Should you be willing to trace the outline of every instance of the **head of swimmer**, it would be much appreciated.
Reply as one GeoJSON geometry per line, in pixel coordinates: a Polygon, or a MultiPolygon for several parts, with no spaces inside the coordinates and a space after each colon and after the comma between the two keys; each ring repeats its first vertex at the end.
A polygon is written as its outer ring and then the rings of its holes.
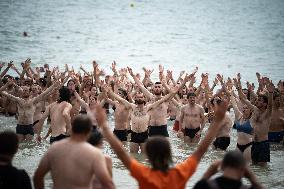
{"type": "Polygon", "coordinates": [[[163,87],[161,82],[156,82],[153,87],[153,93],[156,95],[162,95],[163,87]]]}
{"type": "Polygon", "coordinates": [[[18,149],[19,141],[17,136],[14,132],[10,131],[5,131],[0,133],[0,155],[1,161],[10,162],[11,162],[18,149]]]}
{"type": "Polygon", "coordinates": [[[196,102],[196,95],[193,91],[193,93],[189,92],[187,95],[187,97],[189,105],[194,105],[196,102]]]}
{"type": "Polygon", "coordinates": [[[235,151],[230,151],[225,154],[221,164],[221,168],[226,175],[233,175],[238,177],[238,179],[240,179],[244,176],[246,168],[246,162],[243,155],[240,151],[234,150],[235,151]]]}
{"type": "Polygon", "coordinates": [[[222,99],[219,97],[217,96],[215,97],[210,100],[210,104],[214,112],[217,110],[218,105],[222,103],[222,99]]]}
{"type": "Polygon", "coordinates": [[[146,100],[143,93],[136,93],[135,97],[134,101],[135,99],[135,104],[139,105],[144,104],[146,104],[146,100]]]}
{"type": "Polygon", "coordinates": [[[250,119],[253,111],[252,112],[252,108],[251,110],[246,104],[244,104],[242,110],[243,118],[246,119],[250,119]]]}
{"type": "Polygon", "coordinates": [[[265,110],[267,108],[268,102],[268,97],[265,95],[262,94],[258,95],[258,96],[255,102],[255,106],[259,109],[261,110],[265,110]]]}
{"type": "Polygon", "coordinates": [[[171,149],[170,144],[167,138],[159,136],[154,136],[156,137],[152,137],[147,140],[145,147],[146,154],[154,170],[159,170],[163,172],[167,172],[173,162],[172,157],[171,149]]]}
{"type": "Polygon", "coordinates": [[[21,87],[22,89],[22,97],[24,98],[28,98],[30,95],[30,91],[31,93],[30,88],[29,86],[23,86],[21,87]]]}
{"type": "Polygon", "coordinates": [[[91,94],[89,97],[89,104],[96,104],[97,102],[97,95],[95,94],[91,94]]]}
{"type": "Polygon", "coordinates": [[[128,95],[126,90],[122,88],[119,88],[118,91],[118,95],[122,98],[128,100],[128,95]]]}

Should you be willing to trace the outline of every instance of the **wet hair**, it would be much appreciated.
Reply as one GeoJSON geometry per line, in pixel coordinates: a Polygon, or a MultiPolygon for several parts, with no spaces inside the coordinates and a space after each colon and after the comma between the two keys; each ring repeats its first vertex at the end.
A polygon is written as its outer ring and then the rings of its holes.
{"type": "Polygon", "coordinates": [[[120,91],[123,97],[124,98],[128,101],[129,101],[128,94],[126,90],[122,88],[117,89],[120,91]]]}
{"type": "Polygon", "coordinates": [[[160,82],[155,82],[155,84],[163,84],[160,82]]]}
{"type": "Polygon", "coordinates": [[[45,88],[47,84],[47,82],[45,78],[44,78],[40,78],[39,81],[45,88]]]}
{"type": "Polygon", "coordinates": [[[187,99],[190,97],[194,96],[195,98],[196,96],[196,94],[194,93],[188,93],[187,95],[187,99]]]}
{"type": "Polygon", "coordinates": [[[242,153],[240,151],[234,150],[235,151],[230,151],[225,154],[222,162],[222,167],[223,169],[227,167],[234,168],[238,169],[239,168],[245,167],[246,166],[246,162],[244,158],[242,153]]]}
{"type": "Polygon", "coordinates": [[[86,115],[82,114],[78,114],[80,115],[76,116],[72,123],[72,132],[75,134],[88,134],[91,130],[92,126],[92,122],[90,118],[86,115]]]}
{"type": "Polygon", "coordinates": [[[71,100],[71,94],[69,89],[67,88],[69,87],[63,86],[59,89],[59,100],[58,98],[57,102],[60,103],[64,101],[71,103],[69,102],[71,102],[70,98],[71,100]]]}
{"type": "Polygon", "coordinates": [[[3,155],[12,155],[12,156],[17,153],[19,142],[17,135],[12,131],[5,131],[0,133],[0,156],[3,155]]]}
{"type": "MultiPolygon", "coordinates": [[[[69,81],[68,79],[67,86],[68,86],[70,82],[73,82],[74,83],[76,92],[79,93],[79,86],[77,85],[76,84],[75,80],[71,79],[69,81]]],[[[73,95],[74,95],[74,94],[73,93],[73,95]]]]}
{"type": "Polygon", "coordinates": [[[263,102],[267,104],[268,104],[268,97],[265,95],[260,94],[259,96],[258,94],[258,98],[262,98],[263,102]]]}
{"type": "Polygon", "coordinates": [[[167,172],[171,164],[173,163],[171,151],[170,144],[167,138],[159,136],[155,136],[148,139],[145,146],[147,156],[154,170],[159,170],[163,172],[167,172]]]}
{"type": "Polygon", "coordinates": [[[94,146],[96,146],[102,143],[103,141],[103,136],[99,130],[96,129],[92,131],[90,137],[89,136],[88,142],[94,146]]]}
{"type": "Polygon", "coordinates": [[[221,98],[217,97],[214,97],[216,98],[212,98],[210,101],[210,104],[213,105],[214,105],[214,101],[216,101],[218,105],[219,104],[222,102],[221,98]]]}

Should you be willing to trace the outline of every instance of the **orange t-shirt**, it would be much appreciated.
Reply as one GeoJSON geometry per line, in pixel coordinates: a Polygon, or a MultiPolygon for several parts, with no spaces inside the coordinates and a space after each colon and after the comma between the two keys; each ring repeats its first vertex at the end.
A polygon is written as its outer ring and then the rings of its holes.
{"type": "Polygon", "coordinates": [[[198,164],[198,162],[195,158],[194,156],[190,156],[190,157],[183,162],[182,162],[178,164],[174,167],[169,169],[166,174],[158,170],[154,170],[140,163],[134,159],[131,160],[130,170],[131,176],[133,176],[138,182],[139,188],[142,189],[184,189],[186,184],[188,180],[193,174],[195,171],[198,164]]]}

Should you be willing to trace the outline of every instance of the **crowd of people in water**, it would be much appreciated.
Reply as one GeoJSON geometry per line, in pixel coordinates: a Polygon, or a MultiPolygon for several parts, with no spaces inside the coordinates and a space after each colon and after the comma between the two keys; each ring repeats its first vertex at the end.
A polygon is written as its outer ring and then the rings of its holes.
{"type": "Polygon", "coordinates": [[[212,86],[208,81],[209,73],[201,73],[201,82],[197,82],[198,72],[197,67],[189,73],[181,71],[177,80],[173,78],[172,70],[164,70],[163,66],[159,65],[159,81],[152,81],[151,76],[154,70],[143,67],[144,76],[133,72],[130,67],[118,69],[115,60],[111,65],[112,73],[107,75],[99,66],[96,61],[92,62],[93,71],[87,70],[80,66],[81,73],[66,65],[62,71],[57,67],[50,68],[47,63],[42,67],[31,68],[31,60],[27,59],[19,68],[12,63],[0,63],[0,105],[2,114],[13,117],[17,120],[16,131],[4,131],[0,133],[0,188],[31,188],[31,181],[28,175],[24,170],[18,169],[12,165],[12,160],[18,149],[19,142],[34,141],[41,142],[49,137],[50,147],[41,159],[33,177],[34,188],[39,189],[44,188],[44,177],[50,171],[54,189],[65,188],[71,189],[92,188],[115,188],[112,176],[112,159],[101,151],[103,139],[107,141],[124,165],[129,171],[131,176],[136,179],[140,189],[178,189],[185,188],[186,184],[195,171],[204,154],[212,144],[213,148],[226,151],[230,144],[232,128],[237,130],[237,141],[236,150],[226,152],[223,159],[212,163],[200,180],[195,184],[194,189],[221,188],[237,189],[244,188],[264,188],[250,169],[249,164],[264,166],[270,161],[270,142],[283,144],[284,124],[284,81],[274,83],[266,76],[256,73],[258,88],[252,82],[241,83],[241,74],[227,78],[220,74],[216,75],[212,86]],[[182,162],[175,164],[173,161],[168,130],[173,130],[180,139],[187,143],[199,143],[191,155],[182,162]],[[145,166],[128,153],[144,153],[149,161],[150,166],[145,166]],[[114,112],[114,131],[108,124],[107,115],[112,108],[114,112]],[[246,186],[242,183],[241,178],[248,178],[251,186],[246,186]],[[168,119],[174,121],[173,128],[167,125],[168,119]],[[229,114],[231,108],[234,112],[234,121],[229,114]],[[43,126],[49,127],[48,132],[43,134],[43,126]],[[212,178],[216,173],[222,171],[220,176],[212,178]],[[15,73],[9,75],[7,71],[15,73]]]}

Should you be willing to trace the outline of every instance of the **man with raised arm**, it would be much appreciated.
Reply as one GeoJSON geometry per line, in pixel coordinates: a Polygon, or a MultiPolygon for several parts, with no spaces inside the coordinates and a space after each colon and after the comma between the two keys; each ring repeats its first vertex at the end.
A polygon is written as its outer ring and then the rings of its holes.
{"type": "Polygon", "coordinates": [[[70,112],[72,108],[72,106],[70,103],[71,96],[70,91],[67,87],[63,86],[59,89],[59,97],[57,101],[49,105],[46,109],[42,117],[39,122],[39,130],[37,134],[37,140],[39,141],[41,140],[41,136],[40,136],[44,121],[49,115],[51,120],[51,126],[50,124],[51,131],[50,144],[54,143],[53,142],[61,140],[65,138],[70,134],[71,126],[71,119],[70,112]]]}
{"type": "Polygon", "coordinates": [[[185,126],[184,136],[184,140],[187,142],[193,142],[197,143],[200,139],[201,133],[205,125],[205,122],[204,111],[203,107],[197,104],[196,103],[196,97],[195,93],[189,93],[187,94],[188,104],[184,106],[181,108],[180,123],[185,126]]]}
{"type": "Polygon", "coordinates": [[[102,129],[103,134],[114,150],[118,157],[130,172],[132,176],[137,180],[140,189],[184,189],[188,179],[192,176],[196,169],[202,157],[215,137],[221,126],[220,122],[221,122],[225,114],[227,107],[228,102],[222,102],[218,107],[215,112],[215,118],[214,123],[209,129],[206,135],[197,148],[186,160],[174,166],[172,159],[172,155],[169,141],[165,138],[160,136],[151,137],[146,143],[145,147],[147,156],[151,164],[151,168],[144,165],[138,162],[128,154],[126,150],[123,147],[121,143],[112,133],[108,126],[105,112],[102,111],[102,107],[98,107],[97,113],[97,118],[98,124],[102,129]]]}
{"type": "MultiPolygon", "coordinates": [[[[144,151],[143,146],[145,142],[148,137],[148,127],[150,116],[148,112],[157,107],[161,104],[169,100],[174,97],[174,96],[182,86],[180,88],[175,91],[170,93],[159,100],[153,103],[150,103],[146,105],[146,101],[144,95],[141,93],[137,93],[135,97],[135,104],[129,102],[123,98],[116,94],[111,90],[108,88],[106,88],[108,92],[109,95],[114,98],[118,101],[125,106],[126,109],[132,109],[131,116],[131,127],[132,133],[131,131],[130,150],[131,152],[136,153],[139,151],[139,146],[142,152],[144,151]]],[[[187,79],[188,78],[186,78],[183,84],[183,85],[186,83],[187,79]]]]}
{"type": "Polygon", "coordinates": [[[247,99],[241,90],[240,74],[238,74],[238,78],[234,80],[241,101],[247,105],[247,106],[253,110],[253,112],[250,120],[251,124],[254,129],[253,142],[251,150],[251,156],[253,164],[257,164],[263,166],[265,166],[267,162],[270,162],[270,147],[268,139],[268,135],[272,112],[273,94],[275,88],[272,82],[267,83],[266,88],[269,94],[268,97],[265,95],[259,94],[256,101],[254,105],[247,99]]]}
{"type": "MultiPolygon", "coordinates": [[[[167,112],[168,106],[168,102],[165,102],[152,109],[149,113],[150,117],[149,126],[149,136],[160,135],[167,137],[169,136],[167,128],[167,119],[168,115],[167,112]]],[[[153,89],[154,95],[146,89],[143,85],[133,73],[132,69],[128,67],[128,70],[130,74],[133,78],[136,83],[143,93],[152,103],[161,99],[162,97],[162,92],[163,88],[162,83],[158,82],[155,83],[153,89]]],[[[188,80],[189,77],[190,77],[190,80],[195,73],[195,72],[188,76],[187,75],[185,81],[181,86],[180,84],[180,89],[183,87],[188,80]]]]}
{"type": "Polygon", "coordinates": [[[72,128],[71,137],[55,143],[50,147],[41,160],[37,169],[36,170],[33,178],[35,189],[44,189],[44,177],[50,171],[53,182],[53,189],[59,189],[65,188],[72,189],[91,189],[94,177],[99,181],[104,189],[115,189],[114,184],[108,171],[105,157],[99,148],[97,148],[86,142],[91,134],[92,122],[87,115],[78,115],[72,123],[72,128]]]}
{"type": "Polygon", "coordinates": [[[16,132],[19,138],[19,141],[28,140],[32,140],[34,133],[33,125],[34,121],[33,117],[34,115],[35,109],[35,105],[39,102],[43,100],[50,92],[58,86],[59,82],[55,82],[54,84],[47,89],[42,93],[36,97],[32,98],[30,92],[30,88],[26,86],[22,86],[23,92],[22,97],[16,97],[8,93],[4,92],[0,93],[3,95],[17,103],[18,115],[18,121],[16,129],[16,132]]]}

